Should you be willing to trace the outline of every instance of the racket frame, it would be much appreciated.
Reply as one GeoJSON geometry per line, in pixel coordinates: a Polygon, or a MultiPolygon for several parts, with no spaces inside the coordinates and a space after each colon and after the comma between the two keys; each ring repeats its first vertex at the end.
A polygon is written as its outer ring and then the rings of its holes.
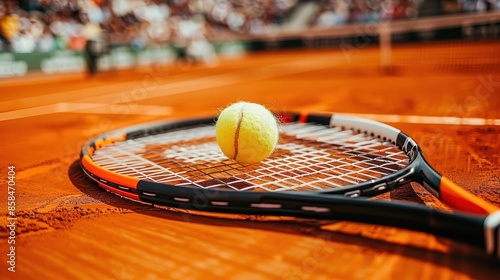
{"type": "MultiPolygon", "coordinates": [[[[423,156],[420,148],[414,140],[395,128],[375,121],[342,115],[316,114],[280,113],[279,117],[284,123],[295,122],[307,122],[339,127],[370,135],[398,146],[409,157],[409,164],[401,169],[384,177],[340,188],[302,192],[240,192],[217,189],[203,189],[193,185],[178,186],[148,181],[110,172],[94,163],[91,157],[95,151],[117,141],[125,141],[198,125],[212,125],[218,120],[215,116],[178,120],[163,121],[135,126],[96,136],[84,145],[80,155],[82,168],[86,175],[106,190],[130,199],[156,205],[193,210],[225,213],[284,216],[336,220],[343,220],[396,227],[425,232],[449,238],[482,248],[490,254],[497,254],[500,258],[500,232],[498,228],[500,224],[500,212],[497,207],[486,203],[486,210],[482,207],[475,213],[450,213],[419,205],[399,202],[373,201],[355,197],[370,197],[384,193],[413,181],[419,183],[437,198],[441,198],[442,176],[429,165],[423,156]]],[[[460,207],[464,198],[459,194],[455,200],[460,207]]],[[[478,198],[480,207],[484,201],[478,198]]]]}

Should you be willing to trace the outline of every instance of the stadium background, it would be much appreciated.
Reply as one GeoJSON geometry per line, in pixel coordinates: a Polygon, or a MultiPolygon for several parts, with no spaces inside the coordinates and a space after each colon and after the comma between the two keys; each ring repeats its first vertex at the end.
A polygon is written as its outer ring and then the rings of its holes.
{"type": "Polygon", "coordinates": [[[379,32],[376,26],[386,22],[411,22],[399,34],[391,36],[395,44],[413,41],[430,41],[466,38],[498,38],[498,19],[489,19],[477,25],[458,19],[442,28],[425,23],[425,30],[407,28],[417,19],[426,19],[454,15],[479,15],[500,9],[499,0],[438,0],[428,1],[414,0],[358,1],[350,0],[328,1],[281,0],[271,1],[200,1],[124,0],[12,1],[0,1],[0,77],[23,76],[29,71],[41,71],[48,74],[84,71],[86,41],[100,41],[98,67],[102,70],[129,69],[136,66],[147,66],[153,63],[163,65],[173,64],[182,52],[192,59],[214,65],[217,60],[216,54],[233,57],[252,51],[285,49],[330,47],[339,48],[347,52],[379,43],[379,32]]]}

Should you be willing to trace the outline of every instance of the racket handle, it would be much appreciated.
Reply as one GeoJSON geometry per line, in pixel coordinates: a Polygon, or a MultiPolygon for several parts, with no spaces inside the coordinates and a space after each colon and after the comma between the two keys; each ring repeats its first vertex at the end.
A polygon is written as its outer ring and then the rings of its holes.
{"type": "Polygon", "coordinates": [[[491,204],[480,198],[475,196],[471,193],[460,187],[449,179],[443,176],[442,175],[440,183],[440,199],[443,203],[452,208],[456,210],[464,211],[470,213],[483,215],[487,215],[500,210],[499,208],[491,204]]]}

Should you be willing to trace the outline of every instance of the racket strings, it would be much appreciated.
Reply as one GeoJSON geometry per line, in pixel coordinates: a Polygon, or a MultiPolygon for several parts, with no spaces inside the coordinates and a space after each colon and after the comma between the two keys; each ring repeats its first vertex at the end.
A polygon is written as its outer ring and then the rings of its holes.
{"type": "Polygon", "coordinates": [[[331,189],[380,178],[397,171],[408,165],[408,158],[405,153],[392,144],[362,133],[319,125],[294,123],[282,125],[280,141],[273,155],[261,163],[253,165],[243,165],[228,159],[222,154],[216,142],[214,126],[209,125],[170,131],[165,133],[119,142],[96,151],[93,157],[94,162],[109,171],[145,180],[180,186],[195,186],[206,189],[228,189],[236,191],[279,191],[290,190],[305,191],[331,189]]]}

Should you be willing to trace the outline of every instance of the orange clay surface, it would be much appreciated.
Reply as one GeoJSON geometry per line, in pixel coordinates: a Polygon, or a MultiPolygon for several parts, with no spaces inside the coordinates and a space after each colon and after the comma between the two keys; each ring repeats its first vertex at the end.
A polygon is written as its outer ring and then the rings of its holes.
{"type": "MultiPolygon", "coordinates": [[[[456,69],[423,64],[412,67],[408,61],[419,61],[418,57],[409,60],[389,74],[383,74],[377,66],[378,54],[377,49],[365,48],[348,55],[335,50],[293,51],[248,55],[240,58],[222,59],[216,67],[197,65],[189,67],[167,66],[103,73],[91,78],[78,74],[43,76],[38,74],[0,81],[0,148],[2,152],[0,168],[0,279],[294,279],[495,279],[499,273],[499,263],[471,247],[426,234],[385,227],[344,222],[306,221],[279,218],[209,215],[157,208],[121,198],[103,190],[88,180],[79,167],[79,150],[86,141],[97,134],[118,128],[154,120],[216,114],[229,103],[243,100],[262,103],[275,110],[308,110],[392,116],[392,123],[420,143],[429,162],[444,175],[494,205],[500,206],[500,125],[461,125],[448,123],[446,117],[493,119],[500,119],[500,72],[498,67],[476,67],[456,69]],[[16,273],[8,272],[7,172],[10,165],[15,166],[17,228],[16,233],[16,273]],[[433,116],[442,121],[435,124],[414,123],[415,118],[398,116],[433,116]]],[[[390,200],[404,200],[439,208],[446,208],[420,186],[411,184],[379,198],[390,200]]],[[[396,55],[409,58],[417,48],[404,47],[396,55]]],[[[492,53],[500,49],[499,43],[476,46],[492,53]]],[[[432,59],[436,65],[444,62],[436,54],[432,59]]]]}

